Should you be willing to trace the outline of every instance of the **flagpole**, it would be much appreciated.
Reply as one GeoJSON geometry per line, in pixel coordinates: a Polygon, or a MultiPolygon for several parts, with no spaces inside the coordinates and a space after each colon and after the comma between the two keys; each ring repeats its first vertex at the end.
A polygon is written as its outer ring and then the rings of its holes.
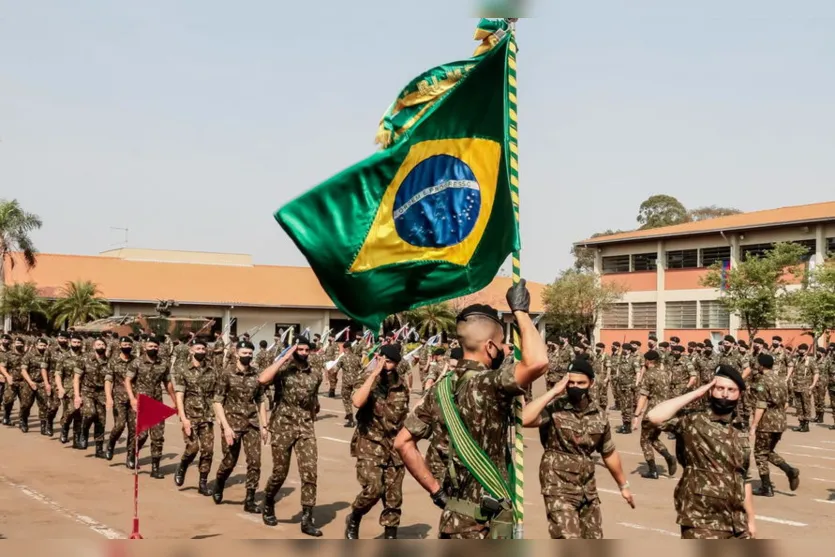
{"type": "MultiPolygon", "coordinates": [[[[507,99],[508,112],[510,173],[510,189],[515,221],[517,228],[520,221],[519,202],[518,122],[517,111],[517,85],[516,56],[517,52],[516,35],[516,23],[519,18],[506,18],[511,32],[507,64],[508,68],[507,99]]],[[[522,421],[523,397],[517,397],[514,406],[515,421],[514,444],[514,478],[516,522],[514,530],[514,539],[524,539],[524,441],[522,421]]],[[[521,282],[521,264],[519,251],[513,251],[512,256],[512,284],[521,282]]],[[[513,331],[514,356],[517,361],[521,360],[521,343],[518,325],[514,324],[513,331]]]]}
{"type": "Polygon", "coordinates": [[[139,491],[139,482],[138,478],[139,470],[139,457],[138,428],[141,397],[137,397],[137,406],[134,427],[134,502],[133,523],[132,532],[129,539],[143,539],[139,531],[138,503],[139,491]]]}

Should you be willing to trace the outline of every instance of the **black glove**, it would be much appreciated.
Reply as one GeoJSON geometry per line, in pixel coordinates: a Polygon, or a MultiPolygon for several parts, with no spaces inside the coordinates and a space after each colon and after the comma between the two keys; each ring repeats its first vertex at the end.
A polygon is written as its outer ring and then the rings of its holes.
{"type": "Polygon", "coordinates": [[[521,311],[527,313],[530,311],[530,294],[526,286],[526,279],[521,279],[519,283],[512,285],[508,290],[506,298],[511,312],[521,311]]]}
{"type": "Polygon", "coordinates": [[[441,487],[439,490],[431,495],[431,499],[436,506],[442,510],[445,510],[447,502],[447,497],[445,493],[441,487]]]}

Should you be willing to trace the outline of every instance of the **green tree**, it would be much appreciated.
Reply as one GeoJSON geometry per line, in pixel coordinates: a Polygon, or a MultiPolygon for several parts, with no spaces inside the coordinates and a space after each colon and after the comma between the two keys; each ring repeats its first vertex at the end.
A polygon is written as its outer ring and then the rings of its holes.
{"type": "Polygon", "coordinates": [[[61,290],[61,297],[54,302],[52,309],[52,320],[57,327],[66,322],[69,326],[82,324],[92,320],[98,319],[111,315],[111,309],[109,303],[104,299],[100,297],[101,292],[93,282],[89,281],[67,282],[61,290]]]}
{"type": "Polygon", "coordinates": [[[423,338],[427,338],[440,333],[448,333],[454,331],[456,324],[456,313],[452,306],[447,302],[442,303],[425,305],[402,313],[400,318],[402,323],[411,323],[416,329],[419,335],[423,338]]]}
{"type": "Polygon", "coordinates": [[[674,225],[683,223],[688,221],[687,211],[683,204],[674,197],[662,194],[651,196],[640,205],[638,215],[636,220],[641,225],[639,229],[648,229],[674,225]]]}
{"type": "Polygon", "coordinates": [[[711,219],[731,215],[739,214],[743,211],[734,208],[722,207],[711,205],[692,209],[687,211],[687,220],[693,222],[711,219]]]}
{"type": "Polygon", "coordinates": [[[702,285],[711,288],[722,289],[719,301],[729,312],[739,316],[751,339],[755,338],[759,330],[771,327],[779,317],[788,300],[786,287],[788,283],[786,275],[790,273],[797,276],[801,273],[797,267],[808,249],[797,244],[789,243],[776,243],[773,248],[762,256],[749,256],[727,272],[723,272],[721,262],[712,266],[701,280],[702,285]]]}
{"type": "Polygon", "coordinates": [[[542,296],[545,309],[545,320],[559,333],[571,334],[582,331],[590,339],[595,325],[604,310],[622,298],[626,290],[622,285],[615,283],[601,283],[593,272],[571,269],[567,269],[560,274],[555,281],[544,288],[542,296]]]}
{"type": "Polygon", "coordinates": [[[0,313],[10,316],[20,325],[24,324],[27,331],[30,329],[31,321],[31,314],[36,313],[46,314],[49,305],[38,293],[37,286],[32,282],[11,285],[4,289],[0,303],[0,313]]]}
{"type": "Polygon", "coordinates": [[[30,269],[37,264],[37,250],[29,234],[42,227],[42,222],[37,215],[24,211],[17,200],[0,200],[0,292],[6,284],[5,265],[8,261],[10,269],[14,269],[18,262],[14,256],[15,253],[21,253],[24,264],[30,269]]]}
{"type": "MultiPolygon", "coordinates": [[[[822,337],[828,337],[835,328],[835,264],[829,262],[806,271],[802,289],[791,292],[786,296],[786,303],[792,309],[798,320],[808,326],[808,330],[813,334],[816,340],[822,337]]],[[[827,345],[830,338],[826,338],[827,345]]]]}

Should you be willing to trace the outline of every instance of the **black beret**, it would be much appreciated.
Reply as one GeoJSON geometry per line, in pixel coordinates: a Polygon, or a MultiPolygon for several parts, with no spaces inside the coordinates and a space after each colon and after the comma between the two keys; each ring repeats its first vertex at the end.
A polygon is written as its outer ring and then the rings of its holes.
{"type": "Polygon", "coordinates": [[[713,344],[711,340],[707,339],[703,342],[704,346],[705,347],[713,348],[713,344]]]}
{"type": "Polygon", "coordinates": [[[705,345],[703,343],[697,343],[697,348],[703,348],[701,349],[705,348],[705,345]]]}
{"type": "Polygon", "coordinates": [[[254,350],[254,346],[250,341],[244,340],[239,340],[236,345],[236,349],[240,350],[241,349],[249,349],[254,350]]]}
{"type": "Polygon", "coordinates": [[[437,348],[433,350],[433,356],[442,356],[445,354],[445,350],[442,348],[437,348]]]}
{"type": "Polygon", "coordinates": [[[352,348],[352,342],[348,341],[346,341],[342,344],[343,348],[348,349],[352,348]]]}
{"type": "Polygon", "coordinates": [[[658,340],[656,335],[652,334],[650,336],[649,334],[648,340],[656,341],[658,340]]]}
{"type": "Polygon", "coordinates": [[[568,373],[577,373],[586,375],[589,379],[594,380],[594,371],[592,366],[588,359],[580,357],[574,360],[568,367],[568,373]]]}
{"type": "Polygon", "coordinates": [[[655,350],[650,350],[644,354],[644,360],[653,362],[658,360],[660,356],[659,356],[658,352],[654,351],[655,350]]]}
{"type": "Polygon", "coordinates": [[[299,336],[297,337],[296,338],[296,344],[299,345],[306,345],[310,348],[312,344],[311,342],[307,337],[303,336],[299,336]]]}
{"type": "Polygon", "coordinates": [[[808,344],[804,343],[802,343],[796,348],[799,350],[808,350],[809,348],[808,344]]]}
{"type": "Polygon", "coordinates": [[[492,320],[501,326],[502,324],[497,310],[491,306],[483,304],[473,304],[463,309],[458,315],[456,321],[459,322],[465,321],[469,316],[478,316],[485,317],[492,320]]]}
{"type": "Polygon", "coordinates": [[[12,340],[11,336],[8,334],[3,334],[2,337],[0,337],[2,340],[12,340]]]}
{"type": "Polygon", "coordinates": [[[776,335],[772,337],[772,341],[777,341],[781,342],[783,341],[782,337],[776,335]]]}
{"type": "Polygon", "coordinates": [[[688,347],[693,348],[697,347],[698,345],[699,344],[694,341],[689,341],[688,343],[688,347]]]}
{"type": "Polygon", "coordinates": [[[83,340],[81,335],[77,333],[71,333],[69,337],[70,340],[79,340],[79,341],[83,340]]]}
{"type": "Polygon", "coordinates": [[[662,341],[658,346],[662,348],[666,348],[670,347],[670,343],[665,341],[662,341]]]}
{"type": "Polygon", "coordinates": [[[15,342],[25,343],[25,341],[23,337],[18,336],[18,337],[15,338],[15,342]]]}
{"type": "Polygon", "coordinates": [[[680,338],[676,336],[672,336],[670,339],[671,343],[672,342],[680,343],[681,342],[680,338]]]}
{"type": "Polygon", "coordinates": [[[614,347],[620,347],[621,345],[622,344],[618,341],[616,341],[612,343],[613,348],[614,347]]]}
{"type": "Polygon", "coordinates": [[[62,331],[57,334],[57,338],[68,338],[68,336],[66,332],[65,332],[62,331]]]}
{"type": "Polygon", "coordinates": [[[818,348],[817,346],[817,352],[820,353],[826,353],[826,349],[823,349],[825,348],[819,346],[818,348]]]}
{"type": "Polygon", "coordinates": [[[120,344],[122,342],[132,343],[133,341],[133,339],[131,337],[127,336],[121,336],[119,340],[120,344]]]}
{"type": "Polygon", "coordinates": [[[736,384],[740,391],[740,392],[745,391],[746,385],[742,375],[732,366],[725,364],[723,364],[716,367],[715,374],[716,377],[725,377],[732,380],[736,384]]]}
{"type": "Polygon", "coordinates": [[[828,346],[829,346],[830,349],[835,349],[835,342],[830,342],[828,346]]]}
{"type": "Polygon", "coordinates": [[[394,345],[385,345],[380,348],[380,354],[387,359],[395,363],[400,363],[402,358],[400,350],[394,345]]]}
{"type": "Polygon", "coordinates": [[[764,345],[765,343],[765,341],[761,338],[758,337],[754,339],[753,343],[755,344],[764,345]]]}
{"type": "Polygon", "coordinates": [[[598,348],[605,348],[605,344],[601,342],[597,342],[595,346],[598,348]]]}
{"type": "Polygon", "coordinates": [[[735,343],[736,341],[734,337],[730,335],[726,335],[723,340],[728,342],[735,343]]]}
{"type": "Polygon", "coordinates": [[[631,342],[630,340],[630,344],[640,347],[642,344],[641,342],[636,340],[632,340],[631,342]]]}
{"type": "Polygon", "coordinates": [[[48,344],[48,340],[46,338],[42,337],[40,337],[39,339],[38,337],[37,343],[41,343],[48,344]]]}
{"type": "Polygon", "coordinates": [[[146,343],[161,344],[164,342],[164,338],[162,338],[156,335],[152,335],[147,338],[146,343]]]}
{"type": "Polygon", "coordinates": [[[206,340],[202,337],[197,337],[192,343],[192,345],[201,345],[205,347],[207,344],[206,340]]]}
{"type": "Polygon", "coordinates": [[[684,346],[682,345],[677,345],[675,346],[674,346],[670,349],[674,352],[683,353],[685,350],[684,346]]]}
{"type": "Polygon", "coordinates": [[[758,357],[758,363],[763,367],[767,369],[772,369],[774,365],[774,359],[770,354],[761,353],[758,357]]]}
{"type": "Polygon", "coordinates": [[[745,349],[750,348],[744,340],[740,340],[738,343],[738,346],[745,349]]]}
{"type": "Polygon", "coordinates": [[[459,360],[463,359],[464,354],[463,352],[463,348],[461,347],[456,347],[451,350],[450,355],[450,359],[459,360]]]}

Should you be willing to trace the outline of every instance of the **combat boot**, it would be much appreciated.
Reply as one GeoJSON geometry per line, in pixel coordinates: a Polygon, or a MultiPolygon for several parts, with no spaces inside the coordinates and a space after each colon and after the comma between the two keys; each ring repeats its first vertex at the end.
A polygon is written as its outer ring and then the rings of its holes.
{"type": "Polygon", "coordinates": [[[44,420],[40,420],[40,434],[43,436],[47,435],[46,434],[46,421],[44,420]]]}
{"type": "Polygon", "coordinates": [[[809,426],[810,422],[807,420],[806,420],[802,423],[802,427],[801,432],[805,432],[806,433],[810,432],[810,428],[809,426]]]}
{"type": "Polygon", "coordinates": [[[53,436],[54,432],[54,422],[51,420],[47,420],[46,423],[45,432],[45,436],[50,437],[50,438],[53,436]]]}
{"type": "Polygon", "coordinates": [[[677,462],[674,456],[666,451],[662,453],[662,454],[667,466],[669,476],[674,476],[677,470],[677,462]]]}
{"type": "Polygon", "coordinates": [[[20,420],[19,427],[20,431],[24,433],[28,433],[29,429],[28,424],[28,417],[21,417],[20,420]]]}
{"type": "Polygon", "coordinates": [[[215,504],[221,504],[223,500],[223,494],[227,477],[216,476],[215,485],[212,497],[215,504]]]}
{"type": "Polygon", "coordinates": [[[642,478],[651,479],[659,479],[656,463],[653,461],[647,463],[648,469],[647,471],[640,474],[642,478]]]}
{"type": "Polygon", "coordinates": [[[330,399],[336,398],[336,394],[334,389],[330,389],[328,392],[328,398],[332,398],[330,399]]]}
{"type": "Polygon", "coordinates": [[[176,486],[181,487],[184,483],[185,478],[187,470],[195,457],[183,457],[175,473],[174,482],[176,486]]]}
{"type": "Polygon", "coordinates": [[[156,479],[164,479],[164,475],[160,469],[160,465],[161,457],[152,457],[152,463],[151,468],[150,477],[156,479]]]}
{"type": "Polygon", "coordinates": [[[207,483],[208,479],[208,472],[201,472],[199,477],[198,492],[199,494],[205,496],[211,496],[212,493],[208,487],[207,483]]]}
{"type": "Polygon", "coordinates": [[[265,494],[262,511],[262,520],[265,525],[272,527],[277,526],[278,522],[277,518],[275,515],[275,497],[265,494]]]}
{"type": "Polygon", "coordinates": [[[254,514],[258,514],[260,511],[255,501],[255,489],[247,489],[243,507],[243,510],[248,513],[254,514]]]}
{"type": "Polygon", "coordinates": [[[116,441],[111,437],[108,441],[105,453],[106,460],[111,461],[114,455],[115,443],[116,441]]]}
{"type": "Polygon", "coordinates": [[[315,526],[315,522],[313,516],[313,506],[304,506],[302,511],[301,532],[309,536],[316,537],[322,537],[322,532],[315,526]]]}
{"type": "Polygon", "coordinates": [[[774,497],[773,485],[770,481],[770,476],[766,474],[761,476],[761,482],[759,487],[752,492],[754,496],[774,497]]]}
{"type": "Polygon", "coordinates": [[[5,406],[3,412],[3,422],[2,420],[3,425],[10,426],[12,425],[11,416],[11,412],[12,408],[11,407],[5,406]]]}
{"type": "Polygon", "coordinates": [[[353,511],[346,517],[345,539],[359,539],[359,532],[361,520],[362,519],[361,515],[357,514],[353,511]]]}
{"type": "Polygon", "coordinates": [[[814,423],[823,423],[824,419],[824,412],[822,411],[818,411],[820,412],[816,412],[816,415],[814,419],[814,423]]]}
{"type": "Polygon", "coordinates": [[[89,431],[82,431],[79,435],[79,450],[87,450],[89,445],[89,431]]]}
{"type": "Polygon", "coordinates": [[[96,458],[104,459],[106,458],[106,454],[104,450],[104,442],[102,441],[96,441],[95,446],[96,444],[95,457],[96,458]]]}
{"type": "Polygon", "coordinates": [[[354,417],[352,414],[348,414],[345,418],[345,427],[348,428],[354,428],[356,424],[355,425],[354,417]]]}
{"type": "Polygon", "coordinates": [[[384,539],[397,539],[397,532],[398,528],[394,526],[386,526],[385,529],[384,535],[384,539]]]}
{"type": "Polygon", "coordinates": [[[799,470],[791,466],[787,463],[783,463],[780,468],[787,476],[789,480],[789,484],[791,491],[796,491],[799,486],[799,470]]]}
{"type": "Polygon", "coordinates": [[[125,464],[128,469],[132,470],[136,470],[136,457],[133,451],[129,449],[127,455],[125,464]]]}
{"type": "Polygon", "coordinates": [[[69,423],[61,426],[60,441],[62,444],[66,444],[69,440],[69,423]]]}

